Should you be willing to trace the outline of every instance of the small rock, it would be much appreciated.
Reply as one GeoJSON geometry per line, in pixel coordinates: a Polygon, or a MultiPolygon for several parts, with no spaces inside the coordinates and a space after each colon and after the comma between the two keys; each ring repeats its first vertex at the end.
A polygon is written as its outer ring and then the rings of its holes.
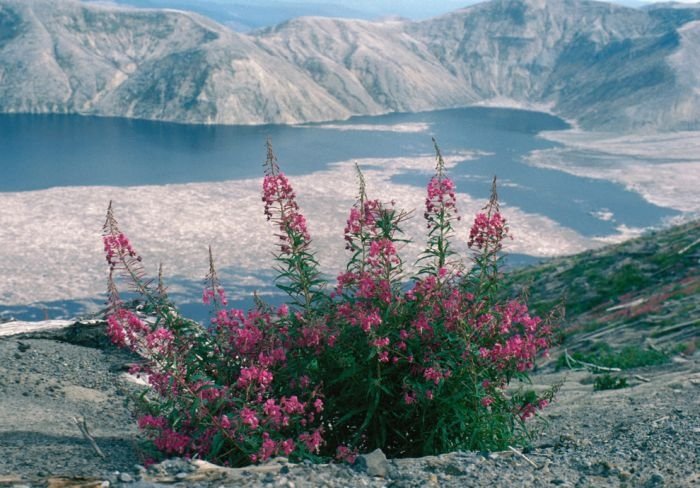
{"type": "Polygon", "coordinates": [[[133,477],[130,474],[126,473],[121,473],[119,476],[119,480],[124,483],[130,483],[134,481],[133,477]]]}
{"type": "Polygon", "coordinates": [[[591,473],[599,476],[606,477],[610,476],[612,467],[607,461],[599,461],[591,466],[591,473]]]}
{"type": "Polygon", "coordinates": [[[276,486],[280,488],[295,488],[295,483],[287,478],[283,477],[278,480],[277,481],[276,486]]]}
{"type": "Polygon", "coordinates": [[[665,480],[663,476],[660,473],[656,472],[658,473],[653,473],[651,477],[649,478],[645,484],[645,488],[650,488],[663,487],[665,484],[665,480]]]}
{"type": "Polygon", "coordinates": [[[188,477],[188,473],[186,472],[180,472],[175,475],[175,478],[179,480],[183,480],[187,478],[188,477]]]}
{"type": "Polygon", "coordinates": [[[366,473],[370,476],[386,477],[388,473],[389,465],[387,458],[381,449],[376,449],[370,453],[358,456],[354,464],[358,469],[366,473]]]}
{"type": "Polygon", "coordinates": [[[627,481],[631,479],[632,475],[633,474],[624,470],[620,470],[617,474],[618,479],[621,481],[627,481]]]}

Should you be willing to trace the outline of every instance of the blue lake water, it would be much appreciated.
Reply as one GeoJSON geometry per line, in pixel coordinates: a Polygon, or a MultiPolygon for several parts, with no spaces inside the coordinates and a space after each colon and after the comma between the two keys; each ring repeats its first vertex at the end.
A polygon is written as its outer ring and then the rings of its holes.
{"type": "MultiPolygon", "coordinates": [[[[387,125],[421,123],[430,125],[428,132],[404,132],[327,129],[312,124],[304,127],[286,126],[194,126],[124,119],[53,115],[0,115],[0,192],[35,190],[58,186],[115,185],[146,185],[227,180],[260,176],[266,138],[271,136],[286,173],[294,175],[323,169],[328,163],[362,158],[413,156],[432,152],[431,135],[435,135],[444,153],[463,149],[483,151],[490,154],[451,170],[459,189],[477,197],[486,197],[493,174],[518,186],[501,187],[501,199],[528,212],[542,214],[586,236],[612,234],[617,223],[639,228],[654,225],[676,212],[647,203],[641,196],[616,184],[594,179],[577,177],[558,171],[532,167],[523,163],[522,158],[533,150],[554,147],[553,143],[537,137],[537,132],[568,128],[562,120],[547,114],[516,110],[484,108],[467,108],[412,114],[395,114],[373,117],[357,117],[334,125],[387,125]],[[614,214],[616,223],[604,221],[591,214],[605,208],[614,214]]],[[[396,177],[397,181],[423,187],[425,176],[408,173],[396,177]]]]}
{"type": "MultiPolygon", "coordinates": [[[[518,110],[483,108],[466,108],[411,114],[394,114],[372,117],[357,117],[333,124],[335,129],[324,128],[322,123],[303,126],[196,126],[113,118],[103,118],[62,115],[0,115],[0,192],[39,190],[57,186],[129,185],[157,185],[261,177],[266,138],[271,137],[285,172],[292,175],[305,174],[325,168],[329,163],[364,158],[409,157],[433,153],[431,135],[435,135],[445,155],[459,150],[480,151],[486,154],[450,170],[459,190],[478,198],[487,197],[493,175],[508,183],[499,189],[500,200],[529,212],[541,214],[586,236],[613,235],[616,226],[650,227],[678,213],[674,210],[653,205],[620,185],[596,179],[578,177],[559,171],[528,166],[522,159],[532,151],[554,147],[554,143],[537,137],[538,132],[568,129],[566,122],[547,114],[518,110]],[[416,132],[400,132],[380,129],[400,124],[425,124],[428,130],[416,132]],[[605,221],[594,215],[601,210],[612,212],[615,221],[605,221]],[[378,130],[344,130],[361,124],[378,130]]],[[[407,171],[395,177],[395,181],[415,185],[418,191],[423,191],[426,176],[407,171]]],[[[526,257],[515,257],[515,263],[528,261],[526,257]]]]}

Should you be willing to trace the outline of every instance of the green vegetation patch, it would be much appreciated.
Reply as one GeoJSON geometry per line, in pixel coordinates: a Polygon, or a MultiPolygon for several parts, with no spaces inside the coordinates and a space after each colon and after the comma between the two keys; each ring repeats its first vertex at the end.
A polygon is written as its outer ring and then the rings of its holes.
{"type": "Polygon", "coordinates": [[[629,385],[626,378],[617,376],[614,376],[607,374],[596,376],[593,386],[594,391],[620,389],[628,387],[629,385]]]}
{"type": "MultiPolygon", "coordinates": [[[[638,346],[628,346],[621,349],[614,349],[606,343],[596,343],[587,351],[579,351],[575,352],[570,355],[574,360],[610,368],[630,369],[640,367],[658,365],[668,363],[670,360],[669,356],[663,352],[655,350],[642,348],[638,346]]],[[[568,367],[566,360],[565,355],[561,355],[557,361],[557,370],[568,367]]]]}

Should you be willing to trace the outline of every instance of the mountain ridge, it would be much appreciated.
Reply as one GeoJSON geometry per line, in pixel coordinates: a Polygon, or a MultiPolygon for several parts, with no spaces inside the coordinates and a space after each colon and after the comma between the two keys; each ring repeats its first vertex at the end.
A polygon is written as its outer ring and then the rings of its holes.
{"type": "Polygon", "coordinates": [[[700,45],[700,9],[661,6],[642,10],[586,0],[491,0],[424,21],[388,20],[380,22],[316,17],[302,17],[247,34],[237,33],[203,16],[188,12],[86,4],[71,0],[61,2],[0,0],[0,113],[75,113],[85,115],[117,116],[186,123],[251,124],[315,122],[398,111],[412,112],[484,104],[497,100],[511,100],[520,106],[551,106],[553,113],[578,122],[583,128],[608,130],[693,129],[700,127],[700,97],[693,68],[700,45]]]}

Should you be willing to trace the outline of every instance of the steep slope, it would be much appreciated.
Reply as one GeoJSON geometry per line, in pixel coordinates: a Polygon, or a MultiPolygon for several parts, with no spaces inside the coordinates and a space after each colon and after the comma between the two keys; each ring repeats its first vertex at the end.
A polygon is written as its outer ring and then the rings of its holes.
{"type": "Polygon", "coordinates": [[[496,0],[489,3],[480,4],[436,21],[419,24],[417,29],[431,46],[431,50],[464,79],[479,99],[503,97],[520,101],[532,100],[551,105],[555,112],[578,121],[586,127],[601,126],[610,127],[652,125],[668,126],[673,124],[668,120],[655,120],[658,115],[646,112],[646,94],[653,91],[652,110],[658,110],[661,100],[665,106],[675,84],[672,71],[666,64],[665,58],[675,46],[666,29],[644,12],[610,4],[569,0],[554,1],[532,0],[496,0]],[[453,37],[445,39],[440,33],[448,33],[453,37]]]}
{"type": "Polygon", "coordinates": [[[648,127],[659,129],[699,128],[700,124],[700,101],[694,61],[700,49],[694,10],[658,6],[640,10],[585,0],[493,0],[422,22],[394,21],[375,22],[304,17],[248,35],[239,34],[195,14],[164,10],[142,10],[81,4],[74,0],[0,0],[0,112],[63,112],[134,117],[182,122],[247,124],[304,122],[346,118],[353,114],[376,114],[391,111],[417,111],[484,103],[508,103],[521,106],[546,107],[589,128],[622,130],[648,127]]]}
{"type": "Polygon", "coordinates": [[[621,244],[568,257],[555,259],[541,265],[513,272],[507,277],[517,290],[528,289],[530,302],[541,314],[562,302],[567,313],[562,331],[570,346],[572,342],[580,345],[601,342],[615,346],[658,345],[670,350],[681,347],[694,349],[700,336],[700,221],[693,221],[686,224],[655,232],[621,244]]]}
{"type": "Polygon", "coordinates": [[[380,23],[312,17],[292,20],[274,28],[263,30],[257,36],[256,42],[276,57],[282,58],[300,67],[321,86],[355,113],[369,113],[381,111],[415,111],[447,107],[465,104],[467,91],[459,77],[454,75],[435,58],[424,43],[411,36],[406,30],[409,23],[398,21],[380,23]]]}
{"type": "Polygon", "coordinates": [[[504,96],[516,99],[539,99],[548,89],[548,80],[559,62],[563,51],[577,39],[584,36],[601,45],[624,39],[641,37],[651,30],[653,24],[644,12],[608,4],[567,0],[555,1],[527,0],[496,0],[488,3],[482,3],[447,16],[412,26],[411,30],[428,44],[432,52],[448,67],[459,74],[473,89],[476,97],[485,98],[504,96]]]}

